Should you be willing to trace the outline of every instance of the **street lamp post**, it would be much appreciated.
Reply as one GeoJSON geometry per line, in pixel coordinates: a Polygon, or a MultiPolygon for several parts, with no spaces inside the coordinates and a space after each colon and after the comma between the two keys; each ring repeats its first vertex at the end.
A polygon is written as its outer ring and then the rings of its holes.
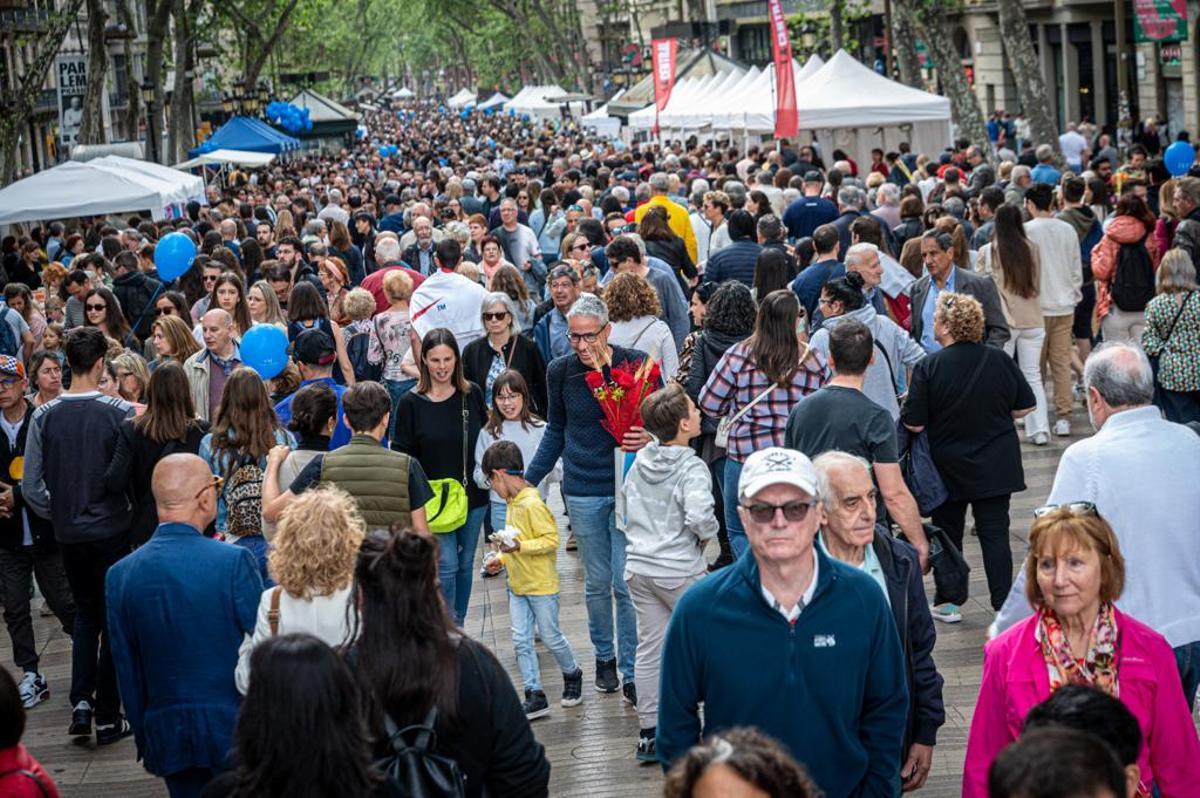
{"type": "Polygon", "coordinates": [[[143,103],[146,109],[146,133],[148,157],[151,162],[158,163],[158,146],[155,119],[155,108],[154,104],[156,88],[154,84],[147,80],[140,86],[143,103]]]}

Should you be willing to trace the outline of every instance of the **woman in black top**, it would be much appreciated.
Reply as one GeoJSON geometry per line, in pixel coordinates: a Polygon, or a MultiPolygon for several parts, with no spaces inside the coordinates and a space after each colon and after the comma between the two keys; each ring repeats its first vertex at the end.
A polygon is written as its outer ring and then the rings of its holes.
{"type": "MultiPolygon", "coordinates": [[[[436,534],[440,545],[439,574],[442,591],[457,623],[462,624],[467,611],[472,584],[474,558],[483,517],[488,507],[488,492],[475,485],[469,477],[474,471],[474,453],[476,441],[487,416],[482,390],[465,379],[456,339],[450,329],[438,328],[428,332],[422,341],[418,385],[402,397],[398,403],[392,448],[416,458],[430,481],[449,479],[463,482],[469,504],[466,519],[459,528],[436,534]]],[[[436,514],[428,518],[431,528],[436,528],[436,514]]]]}
{"type": "Polygon", "coordinates": [[[667,263],[677,276],[685,297],[690,295],[691,289],[696,280],[698,272],[683,240],[670,228],[667,213],[663,208],[652,207],[647,210],[638,226],[638,233],[646,244],[646,254],[660,259],[667,263]]]}
{"type": "Polygon", "coordinates": [[[375,738],[376,757],[387,756],[386,718],[399,727],[424,723],[435,709],[436,752],[457,762],[465,778],[465,793],[470,798],[486,795],[537,798],[548,795],[549,764],[543,747],[533,735],[514,688],[502,666],[485,646],[464,636],[453,624],[437,594],[439,543],[433,536],[406,530],[371,533],[364,539],[355,569],[354,593],[358,597],[359,621],[348,656],[358,680],[367,723],[375,738]]]}
{"type": "Polygon", "coordinates": [[[269,638],[255,648],[251,657],[251,681],[237,719],[235,759],[237,766],[207,784],[201,798],[319,798],[336,795],[357,798],[391,795],[382,773],[372,768],[371,737],[363,719],[359,692],[354,675],[341,656],[322,641],[310,635],[293,634],[269,638]]]}
{"type": "Polygon", "coordinates": [[[467,381],[483,388],[485,404],[491,405],[492,386],[498,376],[508,367],[523,375],[531,395],[533,412],[541,417],[546,411],[546,364],[539,349],[529,337],[518,334],[520,327],[515,314],[515,304],[506,293],[497,291],[486,294],[481,304],[481,311],[485,335],[469,343],[463,350],[463,372],[467,381]]]}
{"type": "Polygon", "coordinates": [[[187,378],[181,365],[175,362],[166,362],[152,372],[145,394],[146,410],[141,416],[125,420],[121,425],[114,454],[105,475],[106,489],[115,492],[125,492],[134,507],[130,534],[133,545],[138,546],[148,541],[158,525],[156,506],[151,487],[153,470],[159,461],[170,454],[183,453],[197,454],[207,428],[197,418],[187,378]]]}
{"type": "MultiPolygon", "coordinates": [[[[969,295],[943,291],[937,298],[934,314],[934,335],[944,348],[916,363],[900,420],[913,432],[928,431],[931,454],[950,495],[945,503],[932,512],[932,523],[946,531],[958,549],[962,550],[966,508],[971,507],[983,555],[992,607],[998,611],[1007,597],[1012,580],[1012,560],[1009,538],[1009,507],[1011,495],[1025,488],[1019,441],[1013,421],[1035,410],[1035,396],[1013,359],[1001,350],[983,345],[984,317],[981,304],[969,295]]],[[[935,595],[933,617],[950,622],[961,620],[959,608],[935,595]]]]}

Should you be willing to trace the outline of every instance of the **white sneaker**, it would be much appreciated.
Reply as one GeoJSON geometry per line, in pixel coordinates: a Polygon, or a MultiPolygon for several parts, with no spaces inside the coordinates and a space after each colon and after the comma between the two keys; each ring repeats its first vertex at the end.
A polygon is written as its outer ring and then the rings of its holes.
{"type": "Polygon", "coordinates": [[[1071,433],[1070,421],[1066,419],[1060,419],[1056,421],[1053,430],[1056,437],[1069,437],[1071,433]]]}
{"type": "Polygon", "coordinates": [[[962,621],[961,608],[957,605],[948,602],[931,607],[931,615],[933,619],[946,623],[957,623],[962,621]]]}
{"type": "Polygon", "coordinates": [[[1039,432],[1034,435],[1031,440],[1033,445],[1041,447],[1049,444],[1049,434],[1045,432],[1039,432]]]}
{"type": "Polygon", "coordinates": [[[19,685],[19,692],[24,708],[29,709],[48,699],[50,692],[47,684],[41,673],[26,671],[19,685]]]}

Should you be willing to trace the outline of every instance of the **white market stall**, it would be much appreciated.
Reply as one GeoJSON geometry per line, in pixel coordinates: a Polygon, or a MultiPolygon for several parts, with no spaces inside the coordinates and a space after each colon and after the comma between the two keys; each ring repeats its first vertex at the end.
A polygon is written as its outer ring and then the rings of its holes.
{"type": "Polygon", "coordinates": [[[97,167],[94,161],[83,163],[69,161],[11,184],[0,190],[0,224],[104,215],[148,210],[155,221],[166,218],[179,210],[178,204],[172,207],[173,192],[164,190],[165,181],[156,181],[157,189],[148,178],[142,179],[135,173],[97,167]]]}
{"type": "Polygon", "coordinates": [[[225,149],[218,149],[174,165],[172,168],[178,170],[189,170],[200,166],[232,164],[254,168],[260,168],[268,165],[276,159],[273,153],[256,152],[225,149]]]}
{"type": "Polygon", "coordinates": [[[460,109],[474,105],[476,100],[476,93],[468,88],[464,88],[447,100],[446,104],[451,108],[460,109]]]}
{"type": "MultiPolygon", "coordinates": [[[[517,115],[527,115],[532,119],[539,121],[562,118],[562,103],[557,99],[567,97],[568,93],[557,85],[549,84],[523,87],[514,97],[503,105],[505,111],[511,111],[517,115]]],[[[568,102],[572,114],[577,115],[583,112],[585,106],[580,102],[568,102]]]]}
{"type": "Polygon", "coordinates": [[[476,110],[483,110],[501,107],[512,99],[500,92],[496,92],[486,100],[476,106],[476,110]]]}
{"type": "Polygon", "coordinates": [[[183,172],[161,164],[114,155],[108,155],[88,161],[90,165],[119,173],[141,176],[154,182],[150,184],[162,188],[169,193],[173,204],[184,204],[193,200],[207,205],[204,182],[201,177],[183,172]]]}
{"type": "Polygon", "coordinates": [[[620,118],[608,115],[609,103],[618,102],[625,92],[623,88],[610,100],[584,116],[580,120],[584,127],[589,127],[595,130],[598,135],[613,139],[618,138],[620,134],[621,122],[620,118]]]}
{"type": "MultiPolygon", "coordinates": [[[[708,123],[715,129],[755,133],[769,132],[774,130],[775,97],[774,92],[775,76],[774,67],[768,67],[758,74],[752,83],[740,86],[737,92],[728,95],[728,101],[712,105],[708,123]]],[[[803,82],[818,71],[826,63],[816,54],[810,56],[803,66],[793,59],[792,65],[795,84],[798,88],[803,82]]]]}
{"type": "Polygon", "coordinates": [[[391,93],[392,99],[413,99],[416,95],[412,90],[406,87],[403,87],[391,93]]]}

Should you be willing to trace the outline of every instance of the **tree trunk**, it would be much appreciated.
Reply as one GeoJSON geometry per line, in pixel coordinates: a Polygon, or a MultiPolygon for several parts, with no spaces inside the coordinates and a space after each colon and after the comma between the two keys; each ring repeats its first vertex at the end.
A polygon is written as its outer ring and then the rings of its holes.
{"type": "Polygon", "coordinates": [[[88,18],[87,31],[88,63],[87,85],[82,108],[82,119],[78,140],[79,144],[101,144],[107,142],[104,121],[104,94],[106,90],[106,77],[108,65],[108,54],[105,39],[105,33],[108,17],[103,0],[86,0],[88,18]]]}
{"type": "Polygon", "coordinates": [[[146,80],[154,86],[154,98],[147,110],[146,156],[149,161],[163,162],[163,154],[161,150],[162,115],[165,95],[163,82],[164,48],[172,6],[170,0],[146,0],[147,36],[147,50],[145,60],[145,70],[146,80]]]}
{"type": "Polygon", "coordinates": [[[186,159],[186,155],[180,156],[181,150],[186,150],[187,130],[191,125],[191,115],[185,92],[186,76],[186,56],[191,44],[187,25],[185,0],[172,0],[172,13],[174,25],[173,39],[173,48],[174,78],[171,93],[168,135],[167,163],[177,163],[186,159]]]}
{"type": "Polygon", "coordinates": [[[831,0],[829,6],[830,28],[830,38],[831,56],[844,47],[845,36],[844,33],[844,0],[831,0]]]}
{"type": "Polygon", "coordinates": [[[997,0],[1000,37],[1009,65],[1012,70],[1020,103],[1029,123],[1033,140],[1038,144],[1050,144],[1058,154],[1059,148],[1057,129],[1050,103],[1050,95],[1039,66],[1040,62],[1032,44],[1025,12],[1020,0],[997,0]]]}
{"type": "Polygon", "coordinates": [[[263,40],[260,28],[255,28],[252,36],[248,36],[248,41],[253,40],[252,44],[248,45],[247,50],[251,55],[246,60],[243,78],[246,92],[256,91],[260,75],[267,60],[278,44],[290,21],[291,15],[298,4],[298,0],[287,0],[287,4],[283,7],[272,31],[269,37],[263,40]]]}
{"type": "Polygon", "coordinates": [[[136,21],[130,0],[118,0],[116,5],[122,23],[131,37],[124,39],[123,51],[125,60],[124,71],[128,97],[125,116],[127,136],[129,140],[136,141],[141,119],[140,87],[134,67],[133,42],[132,35],[136,34],[136,21]]]}
{"type": "Polygon", "coordinates": [[[906,14],[900,13],[892,13],[891,47],[894,61],[898,69],[900,81],[906,85],[916,88],[923,88],[919,57],[915,47],[916,33],[912,22],[906,14]]]}
{"type": "Polygon", "coordinates": [[[945,28],[945,8],[941,3],[918,0],[912,10],[938,74],[944,96],[950,100],[953,119],[957,127],[957,135],[978,146],[988,160],[992,160],[992,149],[987,135],[986,124],[977,99],[966,78],[961,62],[961,58],[945,28]]]}

